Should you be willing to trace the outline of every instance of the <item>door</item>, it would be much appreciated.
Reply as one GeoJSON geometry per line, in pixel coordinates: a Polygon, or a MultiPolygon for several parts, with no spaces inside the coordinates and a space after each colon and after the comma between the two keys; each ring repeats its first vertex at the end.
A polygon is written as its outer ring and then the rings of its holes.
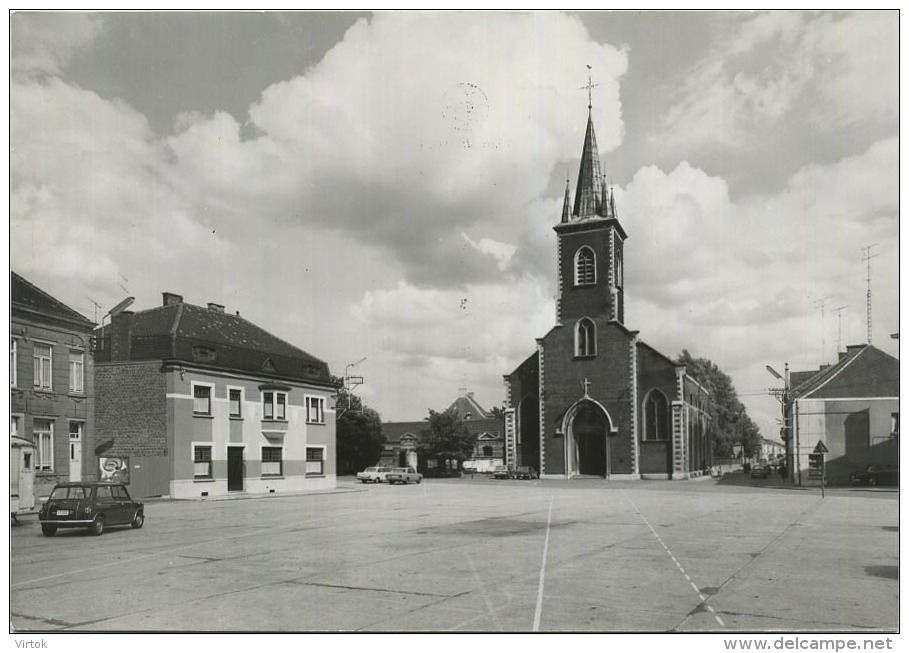
{"type": "Polygon", "coordinates": [[[79,422],[71,422],[69,434],[69,455],[70,459],[69,466],[69,480],[74,482],[82,480],[82,437],[83,423],[79,422]]]}
{"type": "Polygon", "coordinates": [[[227,452],[227,487],[228,491],[241,491],[244,489],[243,484],[243,447],[228,447],[227,452]]]}

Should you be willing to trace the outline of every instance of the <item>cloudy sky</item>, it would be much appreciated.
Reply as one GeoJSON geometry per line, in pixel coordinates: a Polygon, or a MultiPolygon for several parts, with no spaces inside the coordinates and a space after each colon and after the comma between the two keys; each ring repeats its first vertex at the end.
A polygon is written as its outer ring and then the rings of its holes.
{"type": "Polygon", "coordinates": [[[217,302],[328,362],[334,374],[366,356],[354,370],[367,380],[360,393],[387,420],[418,420],[449,403],[465,383],[486,408],[504,403],[503,375],[512,371],[554,324],[555,235],[566,177],[574,184],[587,116],[587,64],[593,66],[593,116],[603,167],[615,190],[619,215],[626,232],[626,325],[672,358],[685,348],[725,369],[764,435],[776,438],[778,405],[765,391],[775,383],[764,367],[807,369],[836,359],[836,346],[866,342],[866,271],[862,248],[872,245],[873,344],[897,356],[898,308],[898,14],[871,12],[382,13],[16,14],[11,17],[10,268],[92,319],[130,295],[136,311],[160,305],[162,291],[177,292],[194,305],[217,302]]]}

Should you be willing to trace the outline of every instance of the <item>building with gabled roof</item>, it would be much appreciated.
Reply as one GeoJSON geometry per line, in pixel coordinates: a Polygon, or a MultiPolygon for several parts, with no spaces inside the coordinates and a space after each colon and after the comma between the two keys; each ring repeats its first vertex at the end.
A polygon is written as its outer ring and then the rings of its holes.
{"type": "Polygon", "coordinates": [[[90,454],[95,435],[94,415],[95,408],[94,368],[91,353],[91,342],[94,323],[11,270],[10,277],[11,318],[10,323],[10,471],[11,495],[14,499],[13,511],[33,508],[40,497],[46,497],[58,482],[96,479],[98,471],[97,462],[90,454]]]}
{"type": "Polygon", "coordinates": [[[827,481],[831,484],[848,484],[852,473],[873,464],[897,468],[899,447],[899,360],[870,344],[847,346],[835,364],[822,366],[817,370],[791,373],[787,423],[792,425],[792,458],[794,482],[800,484],[807,480],[808,457],[821,442],[828,451],[825,457],[827,481]]]}
{"type": "Polygon", "coordinates": [[[601,169],[590,105],[574,200],[570,197],[570,185],[567,181],[560,223],[555,225],[558,284],[555,327],[536,341],[536,350],[506,377],[505,456],[508,465],[534,467],[542,478],[571,478],[579,476],[622,478],[686,479],[707,474],[713,460],[709,434],[711,427],[709,393],[678,364],[643,341],[638,333],[625,325],[624,253],[628,235],[619,220],[615,196],[601,169]]]}
{"type": "Polygon", "coordinates": [[[274,493],[335,487],[335,425],[334,396],[339,386],[323,361],[236,314],[227,313],[222,305],[211,303],[204,307],[183,302],[182,296],[165,292],[161,306],[137,312],[123,310],[111,315],[110,323],[96,330],[95,347],[98,393],[98,455],[126,466],[134,495],[145,496],[195,497],[221,495],[233,492],[274,493]]]}

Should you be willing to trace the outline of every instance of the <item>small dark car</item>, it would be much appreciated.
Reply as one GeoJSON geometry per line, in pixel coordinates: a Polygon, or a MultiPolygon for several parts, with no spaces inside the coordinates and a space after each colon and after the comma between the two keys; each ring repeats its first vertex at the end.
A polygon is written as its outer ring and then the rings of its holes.
{"type": "Polygon", "coordinates": [[[850,482],[854,485],[881,486],[889,486],[898,485],[898,471],[892,467],[877,465],[870,465],[865,469],[852,473],[850,482]]]}
{"type": "Polygon", "coordinates": [[[508,466],[504,465],[500,465],[495,467],[492,475],[494,479],[509,479],[514,477],[514,473],[508,466]]]}
{"type": "Polygon", "coordinates": [[[69,482],[57,484],[39,512],[38,516],[43,534],[49,537],[54,535],[58,528],[87,528],[92,535],[100,536],[109,525],[129,525],[136,530],[144,525],[144,504],[131,498],[125,485],[116,483],[98,482],[69,482]]]}
{"type": "Polygon", "coordinates": [[[514,471],[513,476],[515,479],[530,480],[537,479],[538,477],[537,473],[532,467],[526,466],[520,466],[514,471]]]}
{"type": "Polygon", "coordinates": [[[771,469],[769,465],[763,464],[756,464],[752,466],[750,474],[752,478],[769,478],[771,474],[771,469]]]}

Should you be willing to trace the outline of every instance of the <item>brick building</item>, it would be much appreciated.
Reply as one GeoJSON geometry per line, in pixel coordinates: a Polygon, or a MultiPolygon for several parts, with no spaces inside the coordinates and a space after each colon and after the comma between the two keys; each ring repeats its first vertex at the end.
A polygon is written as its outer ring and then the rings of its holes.
{"type": "MultiPolygon", "coordinates": [[[[468,430],[476,439],[473,455],[470,459],[463,461],[463,467],[481,472],[490,471],[497,465],[504,464],[504,422],[502,418],[495,417],[478,403],[473,393],[461,387],[458,397],[445,409],[453,411],[463,420],[468,430]]],[[[419,461],[416,452],[422,430],[429,425],[425,420],[416,422],[391,422],[383,424],[383,430],[387,441],[379,464],[386,466],[413,466],[431,474],[436,473],[437,469],[426,466],[439,464],[435,461],[419,461]]],[[[458,473],[459,469],[449,470],[458,473]]]]}
{"type": "Polygon", "coordinates": [[[567,184],[560,223],[555,226],[559,289],[555,326],[537,341],[536,351],[506,377],[505,456],[508,464],[533,466],[544,478],[568,478],[587,475],[620,478],[686,479],[706,473],[711,465],[709,395],[681,366],[646,343],[625,324],[623,262],[626,233],[618,218],[615,200],[601,172],[590,106],[573,207],[567,184]]]}
{"type": "Polygon", "coordinates": [[[836,364],[822,366],[819,370],[794,372],[789,376],[792,388],[787,409],[787,422],[793,428],[789,466],[795,483],[800,484],[808,479],[808,457],[820,441],[829,450],[825,457],[827,480],[834,485],[849,484],[852,472],[862,470],[870,464],[899,469],[899,360],[872,345],[847,346],[836,364]]]}
{"type": "Polygon", "coordinates": [[[11,429],[10,464],[11,495],[17,495],[18,508],[23,510],[34,507],[36,498],[47,496],[57,482],[97,479],[97,465],[91,454],[94,437],[94,374],[90,346],[94,323],[15,273],[11,271],[10,394],[11,429]]]}
{"type": "Polygon", "coordinates": [[[222,495],[231,492],[267,493],[335,487],[335,416],[333,396],[339,386],[330,375],[327,364],[214,303],[204,307],[185,303],[180,295],[163,293],[163,306],[133,313],[125,310],[112,314],[110,323],[96,330],[97,452],[104,468],[123,475],[137,496],[193,497],[222,495]]]}

